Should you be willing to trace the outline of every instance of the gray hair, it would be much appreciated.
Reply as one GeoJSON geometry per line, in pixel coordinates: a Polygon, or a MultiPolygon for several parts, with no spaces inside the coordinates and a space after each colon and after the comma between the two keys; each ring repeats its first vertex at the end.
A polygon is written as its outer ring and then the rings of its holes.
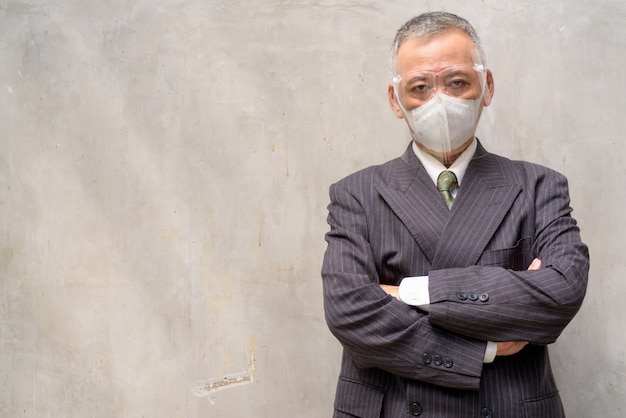
{"type": "Polygon", "coordinates": [[[479,37],[471,24],[465,19],[453,14],[445,12],[427,12],[413,18],[404,24],[397,32],[392,47],[390,61],[390,77],[395,76],[398,50],[403,42],[408,39],[416,39],[425,38],[452,30],[458,29],[464,32],[472,41],[479,55],[482,65],[486,65],[486,56],[479,37]]]}

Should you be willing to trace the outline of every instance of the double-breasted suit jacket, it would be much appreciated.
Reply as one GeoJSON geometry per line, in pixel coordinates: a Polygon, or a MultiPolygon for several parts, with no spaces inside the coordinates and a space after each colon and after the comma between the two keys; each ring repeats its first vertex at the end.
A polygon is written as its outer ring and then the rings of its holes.
{"type": "Polygon", "coordinates": [[[447,208],[429,176],[409,146],[403,156],[382,165],[362,169],[331,186],[328,221],[330,225],[322,270],[326,319],[330,329],[343,346],[344,350],[335,403],[335,417],[439,417],[560,418],[564,413],[551,370],[546,345],[554,342],[581,306],[586,289],[589,261],[587,247],[582,243],[576,222],[571,215],[566,177],[544,167],[507,159],[487,152],[479,143],[451,210],[447,208]],[[403,277],[429,275],[430,307],[428,313],[407,305],[381,291],[379,284],[398,285],[403,277]],[[531,342],[517,355],[497,357],[493,363],[483,363],[487,341],[527,341],[531,342]],[[535,257],[542,260],[542,269],[533,272],[526,269],[535,257]]]}

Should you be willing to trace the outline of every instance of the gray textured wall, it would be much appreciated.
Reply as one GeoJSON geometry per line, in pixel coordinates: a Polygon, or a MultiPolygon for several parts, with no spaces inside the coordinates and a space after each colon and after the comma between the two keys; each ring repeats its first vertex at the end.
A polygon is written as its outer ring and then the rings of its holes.
{"type": "Polygon", "coordinates": [[[386,103],[388,49],[396,28],[421,11],[443,8],[469,18],[483,36],[497,86],[493,104],[482,118],[479,136],[491,151],[548,165],[569,176],[572,202],[592,257],[591,283],[583,309],[550,352],[570,418],[622,417],[626,409],[625,312],[623,186],[611,187],[605,181],[624,174],[626,5],[622,0],[533,0],[345,1],[109,0],[0,0],[0,417],[241,417],[318,418],[330,415],[340,351],[323,322],[320,275],[328,185],[353,170],[400,155],[409,137],[386,103]]]}

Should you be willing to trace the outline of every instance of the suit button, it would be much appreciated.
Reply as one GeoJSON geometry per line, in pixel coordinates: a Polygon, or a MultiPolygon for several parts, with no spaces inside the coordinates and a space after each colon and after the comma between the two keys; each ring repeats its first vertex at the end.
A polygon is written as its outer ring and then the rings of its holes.
{"type": "Polygon", "coordinates": [[[437,366],[439,366],[443,364],[443,360],[441,356],[437,354],[434,356],[433,363],[437,366]]]}
{"type": "Polygon", "coordinates": [[[421,415],[422,411],[422,408],[420,404],[416,402],[412,402],[409,406],[409,410],[410,414],[414,416],[418,416],[421,415]]]}
{"type": "Polygon", "coordinates": [[[476,293],[472,292],[469,295],[469,299],[472,301],[476,301],[480,298],[479,297],[476,293]]]}
{"type": "Polygon", "coordinates": [[[466,292],[458,292],[457,294],[457,298],[462,301],[467,300],[468,296],[466,292]]]}
{"type": "Polygon", "coordinates": [[[430,364],[432,362],[432,358],[430,354],[426,353],[424,353],[422,358],[424,363],[426,364],[430,364]]]}
{"type": "Polygon", "coordinates": [[[487,302],[489,300],[489,296],[488,293],[485,292],[479,296],[479,300],[482,302],[487,302]]]}
{"type": "Polygon", "coordinates": [[[481,412],[481,417],[484,418],[492,418],[493,416],[493,415],[492,411],[488,408],[483,408],[481,412]]]}
{"type": "Polygon", "coordinates": [[[445,368],[451,368],[453,365],[453,360],[447,357],[443,359],[445,360],[444,361],[443,364],[445,368]]]}

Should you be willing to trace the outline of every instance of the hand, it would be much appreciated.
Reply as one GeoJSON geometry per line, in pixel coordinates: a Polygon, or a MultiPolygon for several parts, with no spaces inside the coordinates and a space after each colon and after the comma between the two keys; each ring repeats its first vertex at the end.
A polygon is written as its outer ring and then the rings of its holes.
{"type": "Polygon", "coordinates": [[[524,341],[519,341],[515,342],[497,342],[497,351],[496,356],[508,356],[516,354],[522,350],[528,343],[524,341]]]}
{"type": "Polygon", "coordinates": [[[528,268],[528,270],[538,270],[542,267],[542,263],[540,259],[536,258],[531,262],[531,263],[528,268]]]}
{"type": "Polygon", "coordinates": [[[399,288],[398,286],[386,285],[381,284],[380,286],[383,291],[399,300],[399,288]]]}

